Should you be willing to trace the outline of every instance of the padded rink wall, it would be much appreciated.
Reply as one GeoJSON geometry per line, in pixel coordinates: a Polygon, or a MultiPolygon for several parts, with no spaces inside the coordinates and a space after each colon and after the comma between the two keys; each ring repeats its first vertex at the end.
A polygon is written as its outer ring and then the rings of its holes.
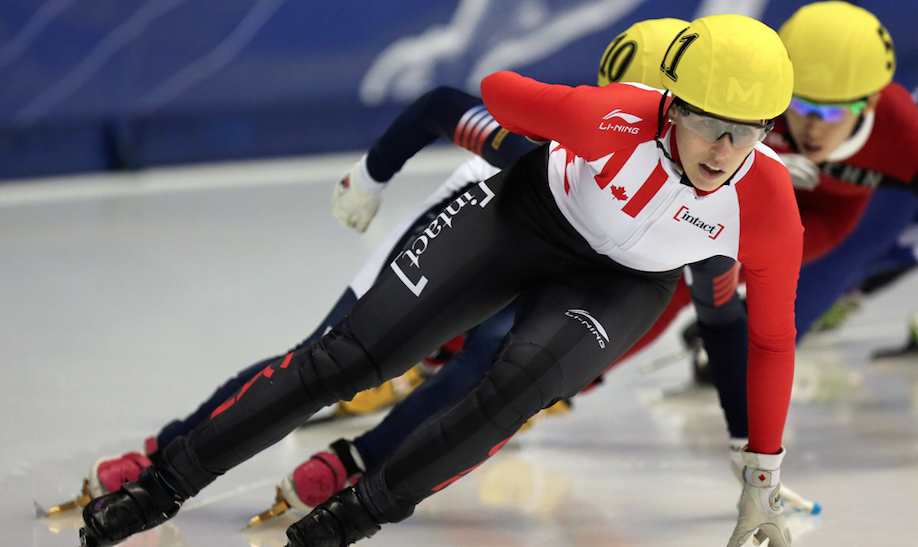
{"type": "MultiPolygon", "coordinates": [[[[598,61],[610,39],[636,21],[658,17],[692,18],[727,10],[755,17],[776,28],[802,3],[782,0],[225,0],[3,0],[0,4],[0,180],[92,171],[140,169],[153,166],[365,149],[409,101],[437,85],[450,85],[477,94],[481,78],[497,70],[510,69],[549,83],[595,84],[598,61]]],[[[896,81],[915,91],[918,81],[918,0],[876,0],[856,3],[874,12],[894,37],[899,63],[896,81]]]]}

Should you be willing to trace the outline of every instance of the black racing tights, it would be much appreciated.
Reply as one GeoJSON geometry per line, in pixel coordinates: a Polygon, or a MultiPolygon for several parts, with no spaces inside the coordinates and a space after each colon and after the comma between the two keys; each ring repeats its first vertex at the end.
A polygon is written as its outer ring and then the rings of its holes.
{"type": "Polygon", "coordinates": [[[519,309],[514,325],[494,357],[487,373],[470,389],[419,426],[383,464],[357,484],[379,522],[396,522],[410,515],[415,505],[487,459],[533,415],[563,397],[572,397],[613,363],[650,328],[671,298],[680,271],[649,273],[627,269],[594,252],[564,219],[551,198],[545,178],[547,149],[543,146],[488,181],[470,184],[388,267],[347,318],[315,344],[297,349],[272,363],[189,434],[167,445],[156,468],[183,498],[191,497],[221,474],[283,438],[321,408],[400,375],[446,341],[485,320],[519,295],[519,309]]]}

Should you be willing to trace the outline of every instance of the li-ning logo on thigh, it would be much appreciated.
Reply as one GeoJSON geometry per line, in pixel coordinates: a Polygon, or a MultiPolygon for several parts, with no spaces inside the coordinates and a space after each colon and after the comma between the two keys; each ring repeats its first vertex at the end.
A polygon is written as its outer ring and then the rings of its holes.
{"type": "Polygon", "coordinates": [[[432,241],[441,233],[444,228],[451,228],[453,219],[457,216],[465,205],[476,205],[482,208],[486,207],[495,195],[493,191],[482,181],[477,184],[483,195],[473,195],[474,186],[452,201],[429,225],[390,265],[393,271],[415,296],[419,296],[428,282],[428,278],[423,275],[415,282],[410,279],[401,266],[400,262],[409,267],[420,268],[420,257],[428,248],[432,241]]]}
{"type": "Polygon", "coordinates": [[[590,315],[587,311],[578,309],[571,309],[565,312],[566,316],[577,320],[589,329],[588,330],[595,336],[600,348],[605,348],[609,338],[604,328],[599,321],[590,315]]]}

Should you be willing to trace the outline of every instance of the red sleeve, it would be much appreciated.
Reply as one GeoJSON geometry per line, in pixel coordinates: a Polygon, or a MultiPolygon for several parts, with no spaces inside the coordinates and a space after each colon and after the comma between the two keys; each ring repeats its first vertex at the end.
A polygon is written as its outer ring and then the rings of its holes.
{"type": "Polygon", "coordinates": [[[803,258],[804,263],[817,259],[837,246],[857,225],[870,197],[870,193],[865,192],[862,196],[842,195],[832,193],[803,190],[796,190],[796,195],[802,221],[805,231],[803,258]]]}
{"type": "Polygon", "coordinates": [[[595,160],[614,151],[652,138],[657,128],[657,112],[661,95],[659,91],[627,84],[611,84],[603,87],[550,85],[533,80],[508,71],[502,71],[486,77],[481,84],[482,98],[488,110],[501,125],[510,131],[538,140],[555,140],[584,159],[595,160]],[[615,130],[619,126],[628,127],[628,131],[615,130]]]}
{"type": "Polygon", "coordinates": [[[780,449],[793,380],[796,331],[794,309],[803,243],[803,230],[788,171],[776,160],[757,150],[753,170],[737,184],[740,207],[741,232],[739,258],[746,270],[749,340],[747,391],[750,442],[750,451],[762,453],[777,453],[780,449]]]}

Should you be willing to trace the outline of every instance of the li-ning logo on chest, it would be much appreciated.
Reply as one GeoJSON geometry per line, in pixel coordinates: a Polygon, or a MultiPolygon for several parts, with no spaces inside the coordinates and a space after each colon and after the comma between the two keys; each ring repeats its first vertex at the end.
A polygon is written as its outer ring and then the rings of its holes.
{"type": "Polygon", "coordinates": [[[628,113],[623,112],[619,109],[615,109],[604,116],[598,128],[605,131],[614,131],[635,134],[639,133],[639,128],[632,125],[642,121],[642,118],[628,113]],[[627,125],[623,125],[620,121],[624,121],[627,125]]]}

